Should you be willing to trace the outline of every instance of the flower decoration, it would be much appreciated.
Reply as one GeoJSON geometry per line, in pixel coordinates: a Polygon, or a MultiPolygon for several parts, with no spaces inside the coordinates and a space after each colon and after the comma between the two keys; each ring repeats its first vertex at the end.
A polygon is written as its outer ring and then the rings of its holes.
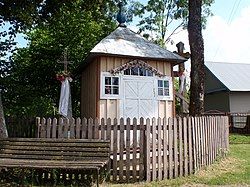
{"type": "Polygon", "coordinates": [[[151,66],[145,62],[141,60],[133,60],[117,68],[110,70],[109,72],[114,75],[119,73],[120,72],[130,68],[135,67],[143,68],[150,71],[156,75],[157,76],[161,77],[165,77],[165,75],[157,70],[157,69],[151,66]]]}
{"type": "Polygon", "coordinates": [[[71,83],[72,79],[70,75],[71,75],[70,72],[61,71],[56,74],[56,79],[60,81],[61,82],[65,81],[66,78],[68,78],[71,83]]]}

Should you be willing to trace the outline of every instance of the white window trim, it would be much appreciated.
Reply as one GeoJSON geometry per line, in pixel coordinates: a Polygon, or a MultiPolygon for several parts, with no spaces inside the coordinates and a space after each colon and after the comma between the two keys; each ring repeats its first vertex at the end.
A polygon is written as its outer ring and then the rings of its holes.
{"type": "Polygon", "coordinates": [[[101,72],[100,89],[100,99],[120,99],[121,95],[121,76],[119,75],[114,75],[108,72],[101,72]],[[117,94],[105,94],[105,77],[108,77],[106,76],[111,77],[118,77],[119,79],[119,94],[115,95],[117,94]]]}
{"type": "Polygon", "coordinates": [[[156,92],[157,100],[164,100],[173,101],[173,82],[172,77],[164,77],[162,78],[157,78],[156,81],[155,86],[156,84],[156,92]],[[162,81],[166,80],[169,81],[169,96],[166,96],[158,95],[158,80],[164,80],[162,81]]]}

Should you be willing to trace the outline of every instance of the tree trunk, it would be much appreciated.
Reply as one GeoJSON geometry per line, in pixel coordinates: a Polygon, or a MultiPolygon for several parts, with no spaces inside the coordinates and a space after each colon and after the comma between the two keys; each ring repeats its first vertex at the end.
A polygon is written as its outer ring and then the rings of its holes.
{"type": "Polygon", "coordinates": [[[189,0],[189,13],[188,24],[189,42],[191,54],[191,71],[190,102],[189,111],[191,116],[197,116],[201,115],[204,111],[204,74],[205,76],[204,69],[204,46],[202,34],[202,21],[201,16],[202,4],[202,0],[189,0]]]}
{"type": "Polygon", "coordinates": [[[1,91],[0,94],[0,138],[7,138],[8,136],[8,134],[5,122],[3,108],[1,96],[1,91]]]}

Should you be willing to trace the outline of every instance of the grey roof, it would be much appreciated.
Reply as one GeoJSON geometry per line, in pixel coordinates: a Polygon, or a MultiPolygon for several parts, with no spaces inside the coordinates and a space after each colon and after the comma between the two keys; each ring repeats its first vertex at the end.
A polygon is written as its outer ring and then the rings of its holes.
{"type": "Polygon", "coordinates": [[[181,62],[186,61],[186,59],[157,45],[147,40],[143,37],[136,33],[125,27],[118,27],[117,29],[113,31],[110,35],[100,41],[90,52],[90,53],[94,54],[94,53],[111,55],[126,56],[138,57],[154,59],[158,59],[174,61],[181,62]]]}
{"type": "Polygon", "coordinates": [[[206,67],[220,80],[222,84],[223,84],[231,91],[250,91],[250,64],[235,63],[215,62],[205,62],[206,67]]]}

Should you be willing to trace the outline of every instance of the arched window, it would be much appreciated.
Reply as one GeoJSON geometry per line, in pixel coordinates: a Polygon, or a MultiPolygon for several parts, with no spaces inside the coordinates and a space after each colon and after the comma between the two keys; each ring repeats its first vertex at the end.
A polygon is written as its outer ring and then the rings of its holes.
{"type": "Polygon", "coordinates": [[[139,76],[153,76],[153,72],[150,70],[146,69],[142,67],[132,67],[124,70],[124,75],[128,75],[139,76]]]}

